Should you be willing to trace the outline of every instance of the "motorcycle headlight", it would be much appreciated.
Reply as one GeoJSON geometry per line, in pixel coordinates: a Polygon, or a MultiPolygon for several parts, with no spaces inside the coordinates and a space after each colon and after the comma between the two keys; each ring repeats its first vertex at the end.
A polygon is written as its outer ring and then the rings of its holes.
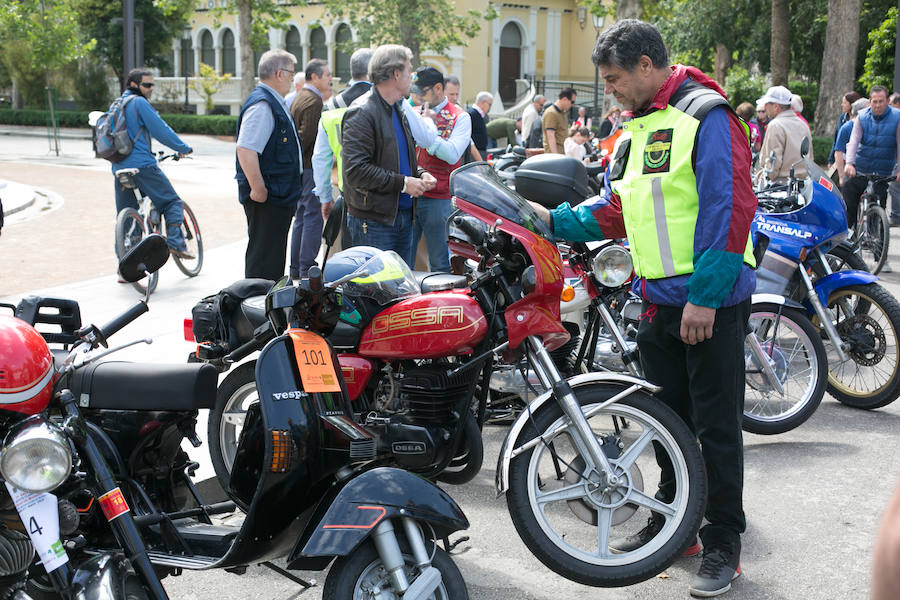
{"type": "Polygon", "coordinates": [[[620,286],[630,278],[633,270],[632,259],[629,251],[618,245],[609,245],[601,250],[593,259],[592,264],[593,274],[602,285],[613,288],[620,286]]]}
{"type": "Polygon", "coordinates": [[[9,432],[0,451],[0,472],[7,482],[21,490],[33,493],[43,493],[55,489],[69,476],[72,464],[72,455],[65,436],[59,428],[39,416],[34,416],[20,423],[9,432]]]}

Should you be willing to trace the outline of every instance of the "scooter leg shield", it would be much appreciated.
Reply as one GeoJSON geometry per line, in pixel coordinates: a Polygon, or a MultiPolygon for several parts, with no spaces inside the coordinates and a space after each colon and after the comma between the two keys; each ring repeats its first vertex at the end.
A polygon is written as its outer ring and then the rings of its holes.
{"type": "Polygon", "coordinates": [[[322,514],[314,516],[289,557],[288,568],[293,568],[311,557],[348,555],[372,533],[376,526],[385,519],[405,516],[430,525],[438,538],[468,527],[469,523],[462,510],[448,494],[433,484],[415,475],[399,469],[383,467],[364,472],[347,481],[330,502],[325,498],[320,505],[322,514]]]}

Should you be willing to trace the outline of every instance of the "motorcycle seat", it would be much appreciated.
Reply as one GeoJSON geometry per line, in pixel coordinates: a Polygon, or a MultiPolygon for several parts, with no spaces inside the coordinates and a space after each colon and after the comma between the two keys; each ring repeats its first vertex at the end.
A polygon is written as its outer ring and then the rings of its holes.
{"type": "Polygon", "coordinates": [[[588,177],[592,178],[597,176],[605,171],[605,167],[602,161],[599,161],[586,165],[586,169],[588,177]]]}
{"type": "Polygon", "coordinates": [[[82,408],[142,411],[191,411],[199,409],[211,409],[215,406],[218,372],[211,364],[201,363],[173,364],[150,364],[111,361],[94,363],[76,371],[72,376],[69,387],[82,408]]]}
{"type": "Polygon", "coordinates": [[[250,333],[252,337],[252,331],[267,321],[265,310],[265,295],[249,297],[241,302],[241,312],[252,327],[250,333]]]}
{"type": "Polygon", "coordinates": [[[468,287],[468,279],[464,276],[438,272],[428,272],[412,271],[422,293],[451,290],[452,289],[463,289],[468,287]]]}

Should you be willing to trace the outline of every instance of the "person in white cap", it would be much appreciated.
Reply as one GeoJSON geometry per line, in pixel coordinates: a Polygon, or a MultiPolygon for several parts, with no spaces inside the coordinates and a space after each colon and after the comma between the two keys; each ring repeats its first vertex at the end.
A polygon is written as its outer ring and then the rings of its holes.
{"type": "Polygon", "coordinates": [[[808,137],[811,145],[812,137],[808,124],[799,118],[791,107],[792,97],[791,92],[783,86],[773,86],[768,89],[765,95],[758,100],[757,104],[764,104],[769,122],[760,152],[760,157],[763,169],[758,177],[767,177],[770,183],[781,184],[787,182],[790,174],[791,167],[800,161],[795,167],[795,177],[805,178],[807,174],[805,164],[801,161],[800,146],[804,137],[808,137]]]}

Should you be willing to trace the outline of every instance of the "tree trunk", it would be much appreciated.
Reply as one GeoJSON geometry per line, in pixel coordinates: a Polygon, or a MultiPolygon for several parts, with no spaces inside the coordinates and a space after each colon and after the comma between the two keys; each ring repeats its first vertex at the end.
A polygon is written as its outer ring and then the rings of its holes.
{"type": "Polygon", "coordinates": [[[252,15],[251,4],[251,0],[239,0],[238,11],[239,42],[241,71],[242,72],[240,90],[242,101],[248,97],[255,86],[253,74],[253,50],[251,46],[252,15]]]}
{"type": "Polygon", "coordinates": [[[770,57],[772,84],[786,86],[790,64],[790,28],[788,0],[772,0],[771,19],[771,38],[770,57]]]}
{"type": "Polygon", "coordinates": [[[619,20],[631,18],[638,19],[641,17],[642,9],[640,0],[618,0],[616,8],[616,19],[619,20]]]}
{"type": "Polygon", "coordinates": [[[853,90],[855,79],[855,60],[847,60],[847,57],[856,57],[859,40],[859,14],[862,0],[829,0],[826,33],[817,107],[814,119],[814,136],[831,136],[838,116],[841,111],[841,101],[843,94],[853,90]]]}
{"type": "Polygon", "coordinates": [[[723,87],[724,87],[727,74],[733,63],[731,52],[729,50],[723,43],[716,43],[716,51],[714,63],[714,79],[723,87]]]}

